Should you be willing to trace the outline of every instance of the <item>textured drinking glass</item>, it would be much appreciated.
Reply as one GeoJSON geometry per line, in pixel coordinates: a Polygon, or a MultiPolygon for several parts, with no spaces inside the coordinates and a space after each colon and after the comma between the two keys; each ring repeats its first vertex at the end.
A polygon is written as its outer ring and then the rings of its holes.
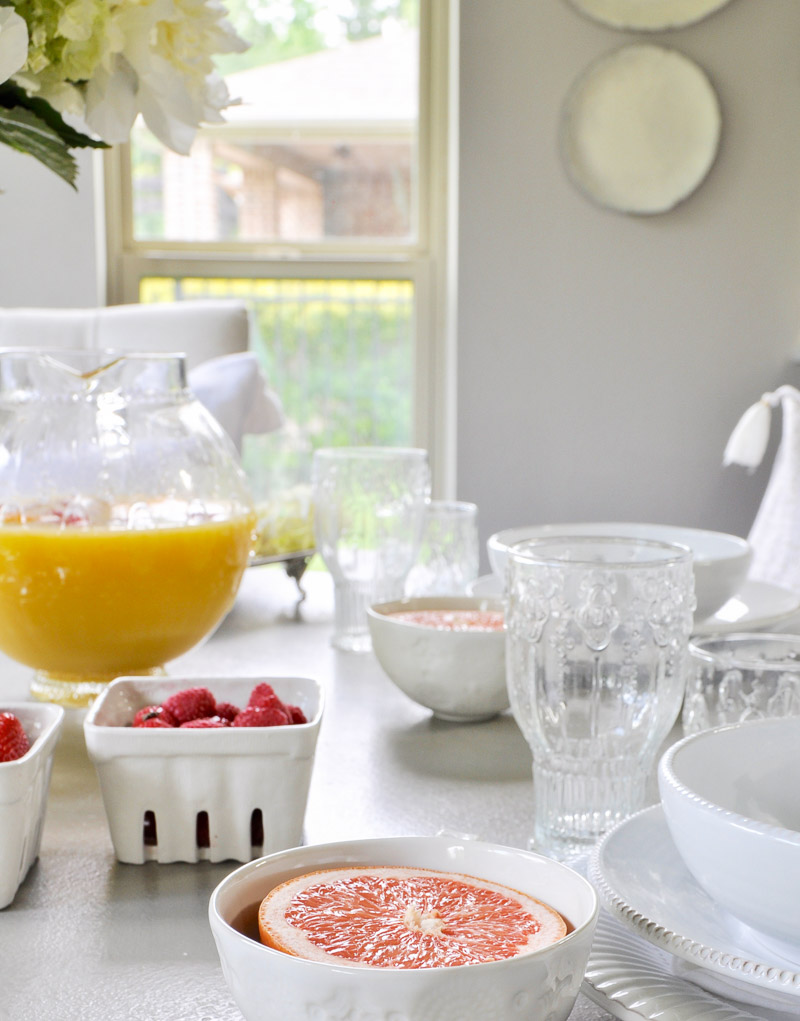
{"type": "Polygon", "coordinates": [[[695,598],[691,551],[684,547],[650,541],[619,538],[556,537],[519,543],[511,547],[506,580],[507,672],[511,709],[533,753],[534,801],[534,847],[563,860],[583,855],[613,825],[645,805],[647,783],[660,745],[677,719],[683,698],[695,598]]]}
{"type": "Polygon", "coordinates": [[[348,651],[368,651],[371,647],[366,610],[372,604],[402,598],[406,579],[417,557],[430,490],[430,475],[426,450],[412,448],[342,447],[320,449],[314,452],[312,467],[312,486],[316,546],[333,578],[335,589],[335,616],[333,646],[348,651]]]}
{"type": "Polygon", "coordinates": [[[422,539],[416,562],[407,579],[405,590],[407,596],[465,595],[470,583],[478,577],[479,556],[477,506],[473,503],[461,501],[430,501],[427,508],[422,539]]]}
{"type": "Polygon", "coordinates": [[[800,636],[784,634],[752,633],[732,633],[694,640],[690,644],[690,665],[682,718],[684,731],[688,734],[724,724],[731,724],[753,719],[800,714],[800,636]]]}

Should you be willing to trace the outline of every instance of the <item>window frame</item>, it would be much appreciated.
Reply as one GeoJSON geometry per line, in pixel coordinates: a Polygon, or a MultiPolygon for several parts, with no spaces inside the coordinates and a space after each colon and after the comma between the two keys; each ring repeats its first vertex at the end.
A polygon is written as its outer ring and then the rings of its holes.
{"type": "Polygon", "coordinates": [[[420,17],[417,238],[411,242],[354,239],[311,243],[261,242],[157,242],[133,240],[130,145],[120,145],[102,153],[102,202],[105,224],[107,304],[137,303],[140,279],[149,276],[194,276],[293,279],[398,279],[410,281],[414,288],[414,347],[413,442],[430,452],[434,496],[455,496],[455,182],[456,122],[455,55],[457,51],[457,0],[420,0],[420,17]]]}

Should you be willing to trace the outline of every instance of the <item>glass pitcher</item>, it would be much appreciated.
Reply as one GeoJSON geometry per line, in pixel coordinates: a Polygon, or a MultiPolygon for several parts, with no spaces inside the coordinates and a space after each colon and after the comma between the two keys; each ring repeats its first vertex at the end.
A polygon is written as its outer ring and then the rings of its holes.
{"type": "Polygon", "coordinates": [[[255,521],[251,495],[231,440],[187,388],[184,356],[28,349],[0,349],[0,651],[36,670],[31,690],[35,698],[75,707],[88,705],[111,679],[119,675],[159,672],[164,663],[189,650],[209,634],[231,608],[251,551],[255,521]]]}

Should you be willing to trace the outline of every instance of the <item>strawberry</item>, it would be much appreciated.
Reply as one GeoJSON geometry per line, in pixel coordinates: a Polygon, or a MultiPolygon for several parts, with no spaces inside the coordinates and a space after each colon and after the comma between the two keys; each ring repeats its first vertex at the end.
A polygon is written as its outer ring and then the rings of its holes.
{"type": "Polygon", "coordinates": [[[238,714],[231,726],[236,727],[265,727],[286,725],[290,723],[290,718],[283,708],[274,706],[266,707],[248,707],[238,714]]]}
{"type": "Polygon", "coordinates": [[[231,726],[230,721],[222,717],[216,715],[214,716],[206,717],[190,720],[184,723],[180,724],[180,729],[209,729],[227,727],[231,726]]]}
{"type": "Polygon", "coordinates": [[[136,714],[132,722],[132,727],[137,727],[142,726],[145,722],[156,718],[161,720],[165,725],[173,727],[178,725],[177,721],[171,713],[160,705],[151,705],[142,708],[136,714]]]}
{"type": "Polygon", "coordinates": [[[228,702],[218,702],[216,705],[216,715],[232,722],[239,713],[240,708],[228,702]]]}
{"type": "Polygon", "coordinates": [[[216,711],[216,701],[210,690],[204,687],[196,687],[194,688],[184,689],[172,695],[162,703],[162,708],[171,714],[179,725],[191,720],[214,716],[216,711]]]}
{"type": "Polygon", "coordinates": [[[12,712],[0,712],[0,762],[8,762],[21,758],[30,748],[30,743],[19,719],[12,712]]]}

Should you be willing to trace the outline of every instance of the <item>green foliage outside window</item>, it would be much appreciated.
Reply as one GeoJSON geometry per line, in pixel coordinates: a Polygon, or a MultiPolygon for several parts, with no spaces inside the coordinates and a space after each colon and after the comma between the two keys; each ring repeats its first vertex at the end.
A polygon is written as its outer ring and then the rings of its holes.
{"type": "Polygon", "coordinates": [[[419,0],[352,0],[333,2],[329,0],[225,0],[230,19],[239,34],[251,44],[249,51],[233,57],[219,56],[216,61],[218,69],[225,74],[317,52],[329,47],[331,36],[354,41],[378,35],[386,19],[394,19],[410,25],[418,25],[419,0]]]}
{"type": "Polygon", "coordinates": [[[189,278],[175,279],[152,278],[141,281],[141,301],[167,301],[204,297],[238,297],[251,308],[253,330],[252,343],[270,381],[283,402],[291,430],[313,447],[332,445],[410,445],[411,438],[413,380],[412,331],[413,286],[407,281],[287,280],[213,279],[189,278]]]}

